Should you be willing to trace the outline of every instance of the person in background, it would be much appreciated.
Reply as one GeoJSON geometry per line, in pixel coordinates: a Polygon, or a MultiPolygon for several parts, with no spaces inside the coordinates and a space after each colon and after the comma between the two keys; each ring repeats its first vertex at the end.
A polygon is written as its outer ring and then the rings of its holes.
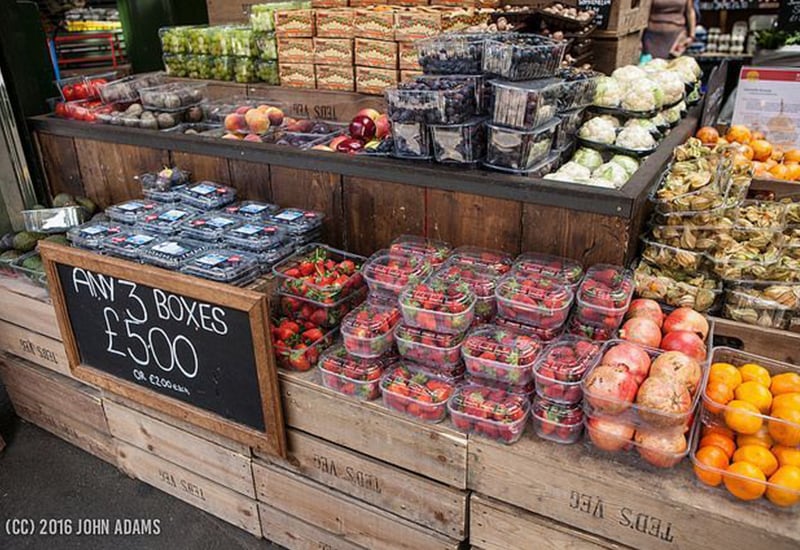
{"type": "Polygon", "coordinates": [[[668,58],[681,55],[694,40],[696,21],[695,0],[654,0],[652,6],[649,18],[648,26],[643,35],[643,54],[649,54],[654,58],[668,58]]]}

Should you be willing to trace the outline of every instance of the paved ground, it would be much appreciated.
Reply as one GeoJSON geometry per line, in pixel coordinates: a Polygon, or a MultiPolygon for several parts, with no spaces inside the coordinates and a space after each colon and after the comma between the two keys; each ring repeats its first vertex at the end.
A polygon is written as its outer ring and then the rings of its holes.
{"type": "Polygon", "coordinates": [[[33,425],[21,421],[13,416],[5,392],[0,384],[0,430],[7,442],[7,447],[0,455],[0,550],[70,550],[74,549],[159,550],[274,550],[281,548],[258,539],[239,529],[145,484],[127,477],[114,467],[78,449],[33,425]],[[160,532],[158,536],[61,537],[23,536],[10,537],[7,533],[12,518],[50,519],[109,518],[112,526],[117,519],[160,519],[160,532]]]}

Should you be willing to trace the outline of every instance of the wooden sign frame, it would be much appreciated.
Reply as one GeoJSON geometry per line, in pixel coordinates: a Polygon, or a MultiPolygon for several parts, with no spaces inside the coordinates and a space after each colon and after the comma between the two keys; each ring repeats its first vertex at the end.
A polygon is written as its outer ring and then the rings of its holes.
{"type": "Polygon", "coordinates": [[[78,379],[105,390],[272,455],[286,457],[286,437],[278,375],[268,331],[269,311],[267,297],[260,293],[178,273],[49,242],[41,241],[39,248],[48,278],[53,302],[71,373],[78,379]],[[137,283],[246,313],[249,319],[262,411],[266,430],[263,432],[235,422],[214,413],[117,377],[81,362],[80,354],[67,309],[61,281],[57,272],[57,265],[76,267],[137,283]]]}

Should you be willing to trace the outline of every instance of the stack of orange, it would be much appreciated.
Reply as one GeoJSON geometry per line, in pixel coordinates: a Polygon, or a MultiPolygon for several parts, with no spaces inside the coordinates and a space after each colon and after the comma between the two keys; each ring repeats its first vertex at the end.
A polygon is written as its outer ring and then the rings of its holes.
{"type": "Polygon", "coordinates": [[[732,125],[723,137],[714,127],[701,127],[695,135],[705,145],[712,147],[736,144],[738,151],[736,158],[736,163],[752,165],[755,178],[772,178],[790,181],[800,181],[800,149],[794,149],[784,150],[766,140],[764,134],[758,131],[752,131],[744,125],[732,125]]]}
{"type": "Polygon", "coordinates": [[[704,425],[695,458],[694,472],[699,480],[708,485],[717,486],[723,483],[729,492],[741,500],[754,500],[764,496],[777,506],[788,507],[800,501],[800,374],[792,371],[773,375],[761,365],[750,363],[737,367],[729,363],[716,363],[711,366],[704,401],[706,409],[722,418],[724,423],[704,425]]]}

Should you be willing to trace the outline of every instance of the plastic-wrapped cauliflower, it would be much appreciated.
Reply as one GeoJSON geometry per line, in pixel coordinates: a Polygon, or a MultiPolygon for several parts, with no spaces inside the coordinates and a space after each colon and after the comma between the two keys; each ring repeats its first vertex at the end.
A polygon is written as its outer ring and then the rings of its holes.
{"type": "Polygon", "coordinates": [[[647,77],[647,73],[640,67],[633,65],[629,65],[616,69],[612,74],[613,78],[621,82],[628,82],[638,80],[647,77]]]}
{"type": "Polygon", "coordinates": [[[619,106],[622,100],[623,91],[623,87],[618,81],[611,77],[603,76],[598,79],[597,86],[593,102],[595,106],[615,108],[619,106]]]}
{"type": "Polygon", "coordinates": [[[636,127],[640,127],[645,129],[652,133],[659,134],[660,132],[658,128],[652,119],[644,119],[632,118],[627,121],[624,126],[625,128],[636,127]]]}
{"type": "Polygon", "coordinates": [[[643,78],[638,80],[628,82],[623,97],[621,105],[623,109],[634,112],[645,112],[662,108],[664,94],[659,84],[648,78],[643,78]]]}
{"type": "Polygon", "coordinates": [[[675,124],[680,121],[682,114],[686,109],[686,105],[684,102],[680,102],[679,104],[669,109],[662,111],[662,113],[666,121],[670,124],[675,124]]]}
{"type": "Polygon", "coordinates": [[[625,168],[613,162],[609,162],[603,164],[592,172],[591,176],[593,180],[605,180],[610,182],[617,188],[622,186],[629,180],[629,175],[625,168]]]}
{"type": "Polygon", "coordinates": [[[683,99],[685,91],[685,85],[680,74],[677,71],[665,70],[659,72],[651,73],[650,78],[660,85],[663,92],[663,102],[667,105],[672,105],[683,99]]]}
{"type": "Polygon", "coordinates": [[[601,178],[597,178],[591,177],[585,184],[590,186],[597,187],[612,189],[618,189],[619,187],[612,181],[601,178]]]}
{"type": "Polygon", "coordinates": [[[651,73],[661,71],[667,69],[669,64],[668,60],[660,58],[653,58],[642,67],[646,72],[651,73]]]}
{"type": "Polygon", "coordinates": [[[578,135],[580,137],[593,142],[607,144],[613,144],[616,138],[616,129],[610,121],[600,117],[596,117],[589,120],[582,125],[579,130],[578,135]]]}
{"type": "Polygon", "coordinates": [[[577,183],[584,183],[588,181],[591,176],[591,170],[575,162],[570,161],[559,168],[556,172],[546,175],[544,179],[563,181],[577,183]]]}
{"type": "Polygon", "coordinates": [[[614,155],[609,162],[616,164],[622,167],[627,173],[630,178],[638,169],[640,165],[639,160],[633,157],[625,155],[614,155]]]}
{"type": "Polygon", "coordinates": [[[662,113],[659,112],[658,114],[648,120],[654,124],[659,129],[668,127],[669,124],[664,117],[662,113]]]}
{"type": "Polygon", "coordinates": [[[695,83],[702,75],[702,70],[697,62],[693,57],[683,56],[670,61],[668,67],[672,70],[678,72],[685,83],[695,83]]]}
{"type": "Polygon", "coordinates": [[[592,171],[603,164],[603,159],[601,154],[596,150],[586,147],[580,147],[573,155],[571,161],[587,168],[592,171]]]}
{"type": "Polygon", "coordinates": [[[620,120],[616,117],[609,115],[600,115],[595,118],[597,118],[602,119],[607,121],[612,124],[613,128],[618,128],[622,125],[621,124],[620,120]]]}
{"type": "Polygon", "coordinates": [[[685,100],[693,104],[699,101],[701,97],[700,86],[696,83],[691,92],[690,91],[685,100]]]}
{"type": "Polygon", "coordinates": [[[655,148],[656,144],[655,140],[649,131],[639,126],[631,126],[633,127],[623,128],[617,137],[615,144],[619,147],[635,151],[646,151],[655,148]]]}

